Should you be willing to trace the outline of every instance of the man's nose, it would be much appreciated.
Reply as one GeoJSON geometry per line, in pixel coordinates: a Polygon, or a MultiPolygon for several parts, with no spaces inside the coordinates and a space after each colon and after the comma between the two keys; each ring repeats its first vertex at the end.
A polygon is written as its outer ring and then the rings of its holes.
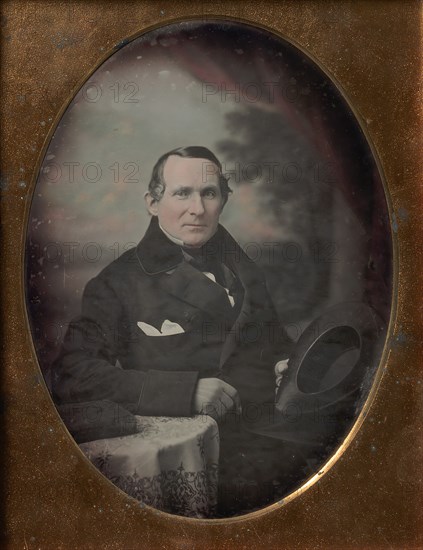
{"type": "Polygon", "coordinates": [[[204,210],[203,200],[201,196],[195,196],[191,198],[189,207],[189,211],[190,213],[198,216],[204,213],[205,209],[204,210]]]}

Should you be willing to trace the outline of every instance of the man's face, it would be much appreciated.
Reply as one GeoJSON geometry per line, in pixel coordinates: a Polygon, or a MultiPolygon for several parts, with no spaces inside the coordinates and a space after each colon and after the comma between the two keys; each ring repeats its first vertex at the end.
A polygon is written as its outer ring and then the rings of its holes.
{"type": "Polygon", "coordinates": [[[162,228],[172,236],[183,241],[187,247],[199,247],[206,243],[216,232],[220,216],[224,203],[220,189],[219,181],[218,168],[207,159],[185,158],[173,155],[166,160],[163,172],[165,184],[165,190],[161,199],[155,202],[148,193],[146,199],[148,208],[151,214],[156,215],[162,228]]]}

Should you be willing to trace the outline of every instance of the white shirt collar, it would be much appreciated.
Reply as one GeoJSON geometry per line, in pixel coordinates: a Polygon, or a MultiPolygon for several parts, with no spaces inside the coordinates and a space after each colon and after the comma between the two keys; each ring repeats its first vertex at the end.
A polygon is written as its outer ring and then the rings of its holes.
{"type": "Polygon", "coordinates": [[[184,246],[185,246],[183,241],[169,234],[159,223],[159,226],[162,231],[166,236],[167,238],[176,244],[183,247],[184,246]]]}

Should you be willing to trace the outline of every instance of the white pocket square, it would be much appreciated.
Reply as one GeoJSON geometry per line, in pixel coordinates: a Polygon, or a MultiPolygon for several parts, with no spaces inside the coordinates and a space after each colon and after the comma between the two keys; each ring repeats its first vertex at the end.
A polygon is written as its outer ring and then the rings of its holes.
{"type": "Polygon", "coordinates": [[[160,331],[153,326],[148,324],[141,321],[137,323],[138,327],[148,336],[165,336],[183,333],[185,332],[184,330],[178,323],[172,322],[166,319],[162,324],[160,331]]]}

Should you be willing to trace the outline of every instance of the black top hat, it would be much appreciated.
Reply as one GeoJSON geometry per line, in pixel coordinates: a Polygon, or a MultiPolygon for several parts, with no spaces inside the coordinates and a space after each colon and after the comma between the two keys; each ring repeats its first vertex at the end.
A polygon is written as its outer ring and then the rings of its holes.
{"type": "Polygon", "coordinates": [[[346,302],[332,307],[309,325],[299,339],[289,360],[289,367],[278,390],[276,398],[276,412],[272,424],[257,430],[264,435],[307,445],[325,445],[338,439],[346,430],[361,408],[370,388],[380,357],[384,339],[385,327],[383,322],[371,307],[364,303],[346,302]]]}

